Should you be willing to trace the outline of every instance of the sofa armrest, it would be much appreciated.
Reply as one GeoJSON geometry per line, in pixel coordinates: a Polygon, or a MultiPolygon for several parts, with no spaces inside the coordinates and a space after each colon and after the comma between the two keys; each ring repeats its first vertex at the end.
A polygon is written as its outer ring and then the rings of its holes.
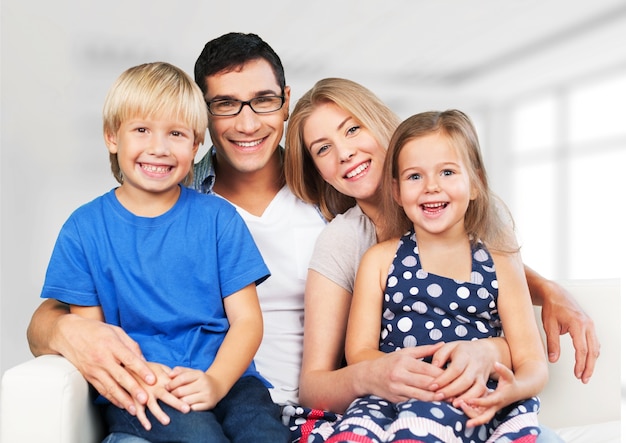
{"type": "MultiPolygon", "coordinates": [[[[584,384],[573,376],[575,357],[571,337],[567,335],[561,335],[561,356],[558,362],[549,365],[550,379],[543,392],[539,394],[541,401],[539,416],[540,423],[554,429],[561,435],[561,430],[569,432],[567,441],[620,441],[619,437],[621,412],[621,305],[621,281],[617,279],[579,279],[559,282],[576,300],[587,314],[593,319],[601,346],[601,354],[597,362],[594,373],[588,384],[584,384]],[[589,440],[574,439],[573,435],[586,429],[590,431],[594,429],[603,429],[602,434],[597,434],[589,440]],[[599,435],[609,435],[613,438],[600,439],[599,435]]],[[[540,330],[545,339],[540,318],[540,311],[537,307],[536,312],[540,330]]]]}
{"type": "Polygon", "coordinates": [[[26,362],[9,369],[3,374],[0,392],[0,441],[7,443],[15,442],[82,443],[95,443],[101,441],[103,436],[102,420],[93,401],[89,385],[76,368],[64,357],[53,355],[45,355],[26,362]]]}

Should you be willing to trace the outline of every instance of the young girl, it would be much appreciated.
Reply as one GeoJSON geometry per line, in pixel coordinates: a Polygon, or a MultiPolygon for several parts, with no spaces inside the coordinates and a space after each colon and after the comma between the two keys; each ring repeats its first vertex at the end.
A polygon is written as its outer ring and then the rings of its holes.
{"type": "Polygon", "coordinates": [[[477,397],[442,398],[434,402],[415,400],[393,403],[372,395],[354,401],[329,441],[345,441],[360,435],[359,441],[513,441],[534,442],[539,431],[537,418],[538,398],[531,398],[539,392],[547,381],[547,367],[516,242],[501,212],[503,207],[490,192],[474,128],[467,116],[458,110],[417,114],[403,122],[394,133],[385,159],[383,181],[383,201],[386,217],[382,237],[388,239],[366,251],[358,270],[346,337],[346,357],[349,364],[375,359],[402,348],[453,341],[505,336],[510,347],[513,372],[498,362],[494,365],[492,378],[488,381],[484,395],[477,397]]]}

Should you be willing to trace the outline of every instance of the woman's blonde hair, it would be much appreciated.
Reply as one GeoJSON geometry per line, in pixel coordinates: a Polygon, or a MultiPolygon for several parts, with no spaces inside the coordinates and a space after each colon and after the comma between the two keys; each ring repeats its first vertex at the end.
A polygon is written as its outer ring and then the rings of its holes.
{"type": "Polygon", "coordinates": [[[480,240],[489,248],[503,252],[514,252],[519,249],[513,233],[513,224],[511,216],[503,202],[491,192],[488,183],[487,174],[482,157],[477,134],[471,121],[467,115],[457,110],[448,110],[443,112],[434,111],[421,113],[411,116],[400,124],[391,139],[384,163],[383,182],[383,203],[384,217],[382,235],[385,239],[401,236],[413,226],[403,209],[393,197],[399,181],[398,164],[399,154],[409,141],[438,132],[447,137],[468,170],[471,185],[475,190],[476,198],[470,201],[464,220],[465,229],[473,243],[480,240]]]}
{"type": "Polygon", "coordinates": [[[305,144],[303,136],[303,128],[308,118],[320,104],[333,103],[352,115],[358,123],[373,133],[381,147],[386,149],[392,134],[400,120],[380,99],[369,90],[356,82],[340,78],[327,78],[319,81],[299,99],[294,108],[287,127],[285,142],[284,168],[286,182],[296,196],[306,202],[317,205],[327,221],[355,205],[355,199],[336,190],[321,177],[305,144]]]}
{"type": "MultiPolygon", "coordinates": [[[[191,77],[179,68],[168,63],[162,62],[153,62],[140,65],[130,68],[121,74],[110,89],[105,99],[103,110],[103,131],[105,136],[116,133],[123,122],[129,119],[139,117],[166,117],[186,122],[194,130],[194,143],[203,144],[208,124],[208,110],[202,93],[191,77]]],[[[111,169],[114,176],[119,183],[123,183],[123,176],[121,172],[116,154],[110,154],[111,169]]],[[[193,177],[193,166],[182,184],[190,184],[193,177]]]]}

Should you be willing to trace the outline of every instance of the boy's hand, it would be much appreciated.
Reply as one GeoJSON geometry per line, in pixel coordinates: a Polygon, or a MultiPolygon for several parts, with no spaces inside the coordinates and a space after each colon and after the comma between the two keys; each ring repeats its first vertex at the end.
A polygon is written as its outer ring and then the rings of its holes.
{"type": "Polygon", "coordinates": [[[213,409],[218,402],[226,395],[218,381],[205,372],[189,368],[181,367],[175,367],[170,374],[171,380],[167,387],[173,395],[190,406],[192,410],[196,411],[213,409]]]}

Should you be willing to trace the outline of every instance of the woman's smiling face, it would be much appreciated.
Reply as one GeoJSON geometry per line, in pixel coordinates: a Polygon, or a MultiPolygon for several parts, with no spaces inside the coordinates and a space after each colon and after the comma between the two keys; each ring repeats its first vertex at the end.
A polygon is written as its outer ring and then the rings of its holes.
{"type": "Polygon", "coordinates": [[[349,113],[335,104],[329,102],[317,106],[305,122],[303,128],[303,138],[306,146],[322,178],[338,191],[346,195],[353,197],[358,201],[364,201],[374,197],[380,187],[382,176],[382,171],[385,155],[385,148],[380,145],[371,131],[364,127],[349,113]]]}

